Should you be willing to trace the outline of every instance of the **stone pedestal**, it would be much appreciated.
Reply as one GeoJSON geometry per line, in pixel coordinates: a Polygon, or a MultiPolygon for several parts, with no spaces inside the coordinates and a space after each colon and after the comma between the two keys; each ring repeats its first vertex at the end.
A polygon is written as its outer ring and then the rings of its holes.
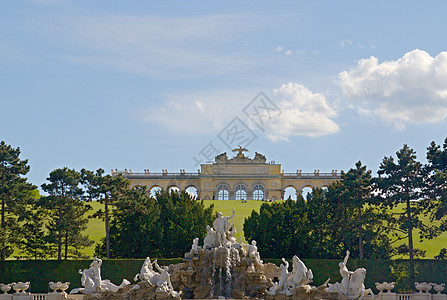
{"type": "Polygon", "coordinates": [[[416,300],[431,300],[431,294],[429,293],[415,293],[413,299],[416,300]]]}
{"type": "Polygon", "coordinates": [[[11,294],[0,294],[0,300],[11,300],[13,299],[13,295],[11,294]]]}
{"type": "Polygon", "coordinates": [[[366,295],[361,299],[366,300],[375,300],[375,297],[378,297],[374,295],[366,295]]]}
{"type": "Polygon", "coordinates": [[[29,300],[31,299],[31,295],[27,293],[21,293],[19,294],[13,294],[13,298],[11,299],[16,300],[29,300]]]}
{"type": "Polygon", "coordinates": [[[378,294],[376,297],[377,300],[397,300],[397,294],[395,293],[381,293],[383,294],[378,294]]]}
{"type": "Polygon", "coordinates": [[[447,295],[443,294],[432,294],[432,300],[447,300],[447,295]]]}

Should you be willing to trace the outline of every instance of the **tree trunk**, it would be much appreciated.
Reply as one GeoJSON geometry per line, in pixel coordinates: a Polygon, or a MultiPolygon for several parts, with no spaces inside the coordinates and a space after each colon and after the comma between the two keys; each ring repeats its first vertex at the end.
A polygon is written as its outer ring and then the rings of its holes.
{"type": "Polygon", "coordinates": [[[361,207],[359,207],[358,209],[358,213],[359,231],[359,259],[363,259],[363,247],[362,234],[362,222],[361,207]]]}
{"type": "MultiPolygon", "coordinates": [[[[3,196],[2,198],[1,215],[1,228],[4,229],[5,227],[5,200],[3,196]]],[[[1,247],[1,256],[0,258],[3,262],[5,259],[6,254],[5,251],[5,244],[3,241],[1,247]]]]}
{"type": "Polygon", "coordinates": [[[62,230],[61,226],[62,220],[62,205],[60,205],[59,210],[58,227],[58,260],[61,260],[62,244],[62,230]]]}
{"type": "MultiPolygon", "coordinates": [[[[408,229],[408,245],[409,249],[410,267],[410,282],[414,282],[415,278],[414,258],[413,241],[412,233],[412,229],[411,225],[408,229]]],[[[410,204],[411,206],[410,200],[408,200],[406,201],[407,211],[407,218],[409,223],[411,219],[411,210],[410,212],[411,207],[410,204]]]]}
{"type": "Polygon", "coordinates": [[[68,256],[68,232],[66,232],[65,237],[65,260],[67,260],[68,256]]]}
{"type": "Polygon", "coordinates": [[[105,198],[105,222],[106,240],[106,255],[107,259],[109,259],[111,258],[110,253],[110,244],[109,227],[109,223],[108,204],[108,196],[106,193],[105,198]]]}

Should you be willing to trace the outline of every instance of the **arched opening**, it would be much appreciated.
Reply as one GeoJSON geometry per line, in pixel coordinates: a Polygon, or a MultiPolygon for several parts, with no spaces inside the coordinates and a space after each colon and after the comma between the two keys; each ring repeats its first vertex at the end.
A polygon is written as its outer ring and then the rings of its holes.
{"type": "Polygon", "coordinates": [[[178,186],[172,185],[173,186],[169,186],[168,189],[169,193],[176,192],[177,194],[180,190],[180,188],[178,186]]]}
{"type": "Polygon", "coordinates": [[[220,184],[217,188],[217,200],[229,200],[229,187],[225,184],[220,184]]]}
{"type": "Polygon", "coordinates": [[[284,195],[283,199],[286,200],[290,198],[292,200],[297,200],[297,191],[295,187],[291,186],[287,186],[284,190],[284,195]]]}
{"type": "Polygon", "coordinates": [[[161,191],[161,187],[157,186],[153,186],[149,189],[149,193],[150,197],[151,197],[155,198],[156,194],[160,192],[161,191]]]}
{"type": "Polygon", "coordinates": [[[262,200],[266,199],[264,197],[265,194],[264,191],[264,187],[260,184],[256,184],[253,188],[253,199],[256,200],[262,200]]]}
{"type": "Polygon", "coordinates": [[[311,186],[307,186],[303,188],[302,191],[302,195],[304,199],[307,199],[307,197],[310,193],[311,196],[312,192],[312,188],[311,186]]]}
{"type": "Polygon", "coordinates": [[[188,186],[185,190],[192,198],[196,198],[197,200],[198,196],[198,189],[194,186],[188,186]]]}
{"type": "Polygon", "coordinates": [[[247,191],[246,187],[242,184],[237,184],[235,188],[235,199],[238,200],[247,200],[247,191]]]}

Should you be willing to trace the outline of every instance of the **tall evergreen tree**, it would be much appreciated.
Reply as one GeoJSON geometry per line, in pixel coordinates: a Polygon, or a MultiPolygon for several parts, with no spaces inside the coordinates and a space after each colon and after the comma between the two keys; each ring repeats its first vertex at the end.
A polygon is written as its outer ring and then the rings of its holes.
{"type": "Polygon", "coordinates": [[[120,174],[116,176],[106,175],[104,177],[104,169],[98,169],[95,174],[94,172],[82,169],[81,174],[82,181],[87,189],[87,196],[90,200],[94,199],[105,205],[104,206],[104,212],[101,208],[93,214],[92,217],[97,217],[104,220],[105,228],[105,236],[106,258],[111,259],[110,248],[110,212],[113,208],[116,202],[124,197],[123,195],[128,188],[129,182],[120,174]]]}
{"type": "Polygon", "coordinates": [[[380,165],[378,173],[379,177],[375,179],[376,185],[376,192],[378,204],[390,208],[394,208],[400,205],[400,209],[389,210],[390,214],[387,221],[390,231],[394,233],[396,240],[407,239],[407,244],[400,245],[397,249],[408,251],[410,259],[410,277],[414,280],[414,260],[416,252],[414,246],[414,233],[417,229],[420,233],[420,239],[427,238],[433,238],[436,230],[436,226],[432,224],[424,223],[421,216],[427,213],[429,202],[423,199],[423,192],[425,187],[424,176],[421,163],[417,160],[415,151],[404,144],[402,149],[397,152],[397,162],[391,157],[385,157],[380,165]]]}
{"type": "Polygon", "coordinates": [[[17,233],[19,226],[17,219],[18,215],[23,211],[23,207],[28,199],[30,191],[36,187],[26,181],[28,180],[23,176],[27,174],[30,168],[28,164],[28,160],[20,160],[20,148],[15,149],[1,140],[0,145],[0,199],[1,203],[0,214],[0,260],[5,260],[12,252],[12,245],[18,241],[17,233]]]}
{"type": "Polygon", "coordinates": [[[66,167],[52,171],[47,179],[50,182],[42,184],[42,189],[50,195],[41,198],[39,202],[41,206],[46,208],[49,212],[50,218],[47,225],[49,233],[49,238],[57,247],[57,259],[62,259],[62,248],[64,248],[64,258],[67,259],[69,252],[69,246],[75,247],[74,254],[79,255],[78,250],[92,244],[87,237],[82,235],[82,231],[86,228],[88,221],[85,214],[91,207],[80,200],[83,192],[79,186],[80,182],[80,173],[66,167]]]}

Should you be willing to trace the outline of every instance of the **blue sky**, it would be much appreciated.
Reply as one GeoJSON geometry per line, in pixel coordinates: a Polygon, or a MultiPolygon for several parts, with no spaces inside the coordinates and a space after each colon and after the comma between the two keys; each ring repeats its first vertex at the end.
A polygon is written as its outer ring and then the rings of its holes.
{"type": "Polygon", "coordinates": [[[248,147],[250,157],[257,151],[282,164],[285,172],[347,170],[359,159],[375,172],[384,156],[394,155],[405,143],[416,150],[420,160],[424,161],[426,147],[434,140],[439,144],[447,137],[447,59],[445,1],[412,2],[404,1],[245,1],[123,1],[5,0],[0,3],[0,139],[22,150],[22,157],[29,159],[31,182],[39,186],[53,169],[61,167],[96,169],[131,169],[137,173],[149,168],[152,172],[187,170],[197,171],[197,161],[206,161],[214,148],[229,153],[239,140],[225,141],[226,131],[235,120],[253,136],[248,147]],[[262,116],[262,126],[243,111],[255,107],[252,101],[262,91],[276,110],[262,116]]]}

